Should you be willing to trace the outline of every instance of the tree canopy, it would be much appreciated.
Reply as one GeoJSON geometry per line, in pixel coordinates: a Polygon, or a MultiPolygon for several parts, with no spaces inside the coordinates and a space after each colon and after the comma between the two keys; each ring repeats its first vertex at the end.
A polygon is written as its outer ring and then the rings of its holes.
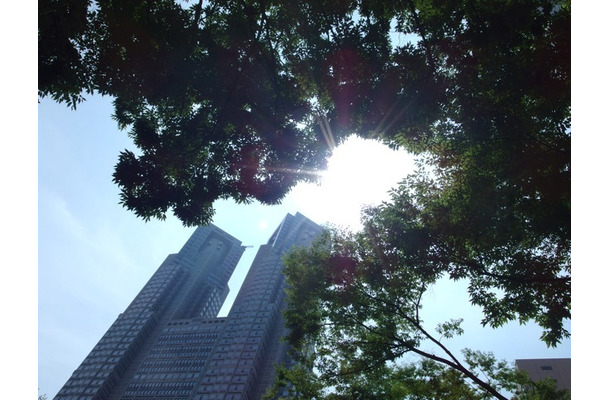
{"type": "MultiPolygon", "coordinates": [[[[302,363],[294,364],[291,368],[281,367],[274,383],[263,396],[264,400],[280,399],[309,400],[314,399],[337,400],[347,399],[428,400],[489,400],[493,395],[468,381],[459,371],[429,359],[424,359],[416,362],[405,362],[398,365],[384,365],[360,374],[344,375],[341,380],[350,383],[338,386],[338,390],[324,390],[325,379],[318,376],[302,363]]],[[[525,371],[518,370],[505,361],[499,361],[491,354],[466,349],[464,352],[467,368],[485,377],[491,386],[511,396],[511,400],[569,400],[571,396],[568,390],[557,388],[557,382],[550,378],[533,382],[525,371]]]]}
{"type": "MultiPolygon", "coordinates": [[[[440,323],[435,327],[426,324],[420,312],[424,307],[423,296],[443,274],[455,279],[468,279],[472,303],[483,305],[484,322],[497,326],[517,316],[521,322],[537,315],[536,321],[546,329],[543,339],[548,342],[566,336],[562,328],[555,332],[555,325],[546,326],[543,322],[557,314],[563,315],[565,304],[557,305],[537,291],[537,286],[522,282],[518,288],[501,283],[504,277],[511,281],[511,276],[495,276],[497,284],[487,286],[481,282],[487,275],[478,268],[458,278],[452,269],[429,253],[429,245],[421,246],[427,239],[417,232],[404,232],[386,223],[384,233],[376,229],[382,217],[372,211],[366,219],[363,232],[354,233],[328,229],[312,247],[295,249],[285,257],[286,275],[289,284],[285,317],[290,332],[286,338],[293,350],[294,365],[279,368],[277,389],[288,388],[294,398],[310,399],[315,398],[340,399],[392,398],[401,399],[439,398],[504,399],[506,390],[518,396],[514,398],[559,398],[552,385],[534,385],[505,362],[499,362],[490,354],[465,349],[463,360],[444,341],[463,333],[460,317],[440,323]],[[524,311],[521,305],[506,301],[524,293],[525,301],[532,299],[539,308],[524,311]],[[503,292],[504,298],[495,299],[493,293],[503,292]],[[396,235],[405,234],[400,241],[393,241],[396,235]],[[416,358],[418,362],[407,362],[416,358]]],[[[548,281],[561,278],[549,277],[548,281]]]]}
{"type": "Polygon", "coordinates": [[[498,213],[518,208],[537,229],[566,235],[569,216],[570,100],[570,5],[568,1],[461,1],[417,0],[395,1],[262,1],[258,0],[179,2],[169,0],[135,1],[42,0],[39,4],[39,93],[75,107],[87,92],[115,97],[115,117],[121,129],[127,129],[140,152],[122,151],[113,177],[121,190],[121,203],[144,219],[165,217],[170,210],[187,226],[211,222],[214,199],[232,198],[239,202],[278,203],[296,182],[314,180],[334,145],[351,133],[427,155],[427,162],[453,183],[453,196],[462,199],[460,209],[451,210],[450,219],[478,212],[471,225],[496,219],[498,213]]]}
{"type": "MultiPolygon", "coordinates": [[[[571,18],[570,0],[317,0],[313,1],[269,0],[209,1],[137,0],[132,1],[44,0],[39,1],[39,94],[74,107],[91,93],[113,96],[117,126],[128,131],[139,152],[122,151],[113,176],[121,191],[121,204],[146,220],[174,213],[186,226],[211,222],[214,201],[222,198],[278,204],[297,182],[316,180],[334,146],[353,133],[417,153],[420,169],[396,187],[389,202],[363,211],[364,230],[356,234],[330,234],[328,241],[288,268],[288,279],[299,283],[295,303],[301,311],[287,314],[295,344],[321,332],[320,321],[332,321],[331,336],[316,337],[318,349],[336,347],[337,355],[317,367],[340,373],[372,366],[371,373],[408,352],[418,352],[420,341],[435,339],[417,318],[421,293],[442,276],[468,280],[471,303],[483,307],[484,323],[495,327],[512,320],[537,322],[545,331],[541,339],[551,347],[570,335],[562,326],[570,316],[570,217],[571,147],[570,52],[571,18]]],[[[448,353],[441,363],[457,370],[492,394],[488,383],[478,381],[448,353]]],[[[457,321],[451,321],[439,330],[440,336],[459,333],[457,321]]]]}

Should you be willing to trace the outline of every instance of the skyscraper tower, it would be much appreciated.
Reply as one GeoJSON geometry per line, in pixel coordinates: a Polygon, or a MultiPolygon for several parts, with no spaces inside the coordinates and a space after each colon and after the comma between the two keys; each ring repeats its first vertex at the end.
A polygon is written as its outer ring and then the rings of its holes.
{"type": "Polygon", "coordinates": [[[286,333],[281,312],[284,305],[284,279],[281,255],[293,246],[307,246],[320,231],[320,227],[302,215],[287,215],[266,244],[261,246],[227,317],[216,317],[228,293],[228,281],[244,249],[240,242],[215,226],[199,227],[179,252],[168,257],[126,310],[117,319],[56,396],[55,400],[103,400],[170,399],[178,400],[229,399],[259,399],[274,379],[274,365],[286,360],[286,345],[279,339],[286,333]]]}

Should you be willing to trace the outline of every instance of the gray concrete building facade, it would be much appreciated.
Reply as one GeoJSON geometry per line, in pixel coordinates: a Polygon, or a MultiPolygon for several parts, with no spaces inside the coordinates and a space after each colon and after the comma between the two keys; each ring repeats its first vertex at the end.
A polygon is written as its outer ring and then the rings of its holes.
{"type": "Polygon", "coordinates": [[[571,358],[546,358],[542,359],[519,359],[515,360],[516,368],[526,372],[531,379],[536,382],[548,378],[554,379],[557,383],[557,389],[564,390],[571,390],[571,358]]]}
{"type": "Polygon", "coordinates": [[[58,393],[55,400],[126,400],[149,399],[198,400],[211,399],[259,399],[273,381],[275,374],[274,365],[286,361],[286,345],[280,339],[286,333],[282,316],[285,283],[281,255],[293,246],[308,246],[321,231],[320,227],[302,215],[287,215],[266,244],[260,247],[231,309],[226,317],[216,317],[228,293],[228,281],[244,250],[241,242],[213,225],[198,228],[178,254],[170,254],[129,306],[116,320],[58,393]]]}

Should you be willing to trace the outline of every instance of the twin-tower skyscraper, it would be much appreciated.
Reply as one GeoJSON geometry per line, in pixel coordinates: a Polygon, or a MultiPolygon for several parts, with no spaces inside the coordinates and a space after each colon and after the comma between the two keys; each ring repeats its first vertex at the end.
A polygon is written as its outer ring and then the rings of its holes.
{"type": "Polygon", "coordinates": [[[216,317],[229,291],[228,282],[244,250],[240,241],[213,225],[197,228],[179,253],[169,255],[128,307],[116,320],[57,394],[55,400],[128,400],[161,399],[185,400],[228,399],[238,400],[259,399],[275,378],[274,365],[287,361],[287,345],[280,339],[286,334],[282,314],[285,294],[282,255],[294,246],[308,246],[321,231],[320,227],[302,215],[287,215],[266,244],[260,247],[231,309],[226,317],[216,317]]]}

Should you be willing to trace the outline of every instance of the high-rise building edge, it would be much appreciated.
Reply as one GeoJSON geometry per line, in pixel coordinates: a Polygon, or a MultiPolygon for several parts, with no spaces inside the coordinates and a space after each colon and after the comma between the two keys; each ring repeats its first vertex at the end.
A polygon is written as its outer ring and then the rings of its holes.
{"type": "Polygon", "coordinates": [[[169,255],[129,306],[116,320],[58,393],[54,400],[131,400],[154,399],[192,400],[217,399],[260,399],[266,388],[273,383],[275,372],[274,365],[288,361],[286,344],[281,339],[286,333],[282,315],[285,299],[282,255],[293,246],[308,246],[321,231],[320,227],[299,213],[287,215],[266,244],[260,247],[227,317],[216,317],[229,291],[228,282],[245,248],[241,242],[213,225],[197,228],[179,253],[169,255]]]}

